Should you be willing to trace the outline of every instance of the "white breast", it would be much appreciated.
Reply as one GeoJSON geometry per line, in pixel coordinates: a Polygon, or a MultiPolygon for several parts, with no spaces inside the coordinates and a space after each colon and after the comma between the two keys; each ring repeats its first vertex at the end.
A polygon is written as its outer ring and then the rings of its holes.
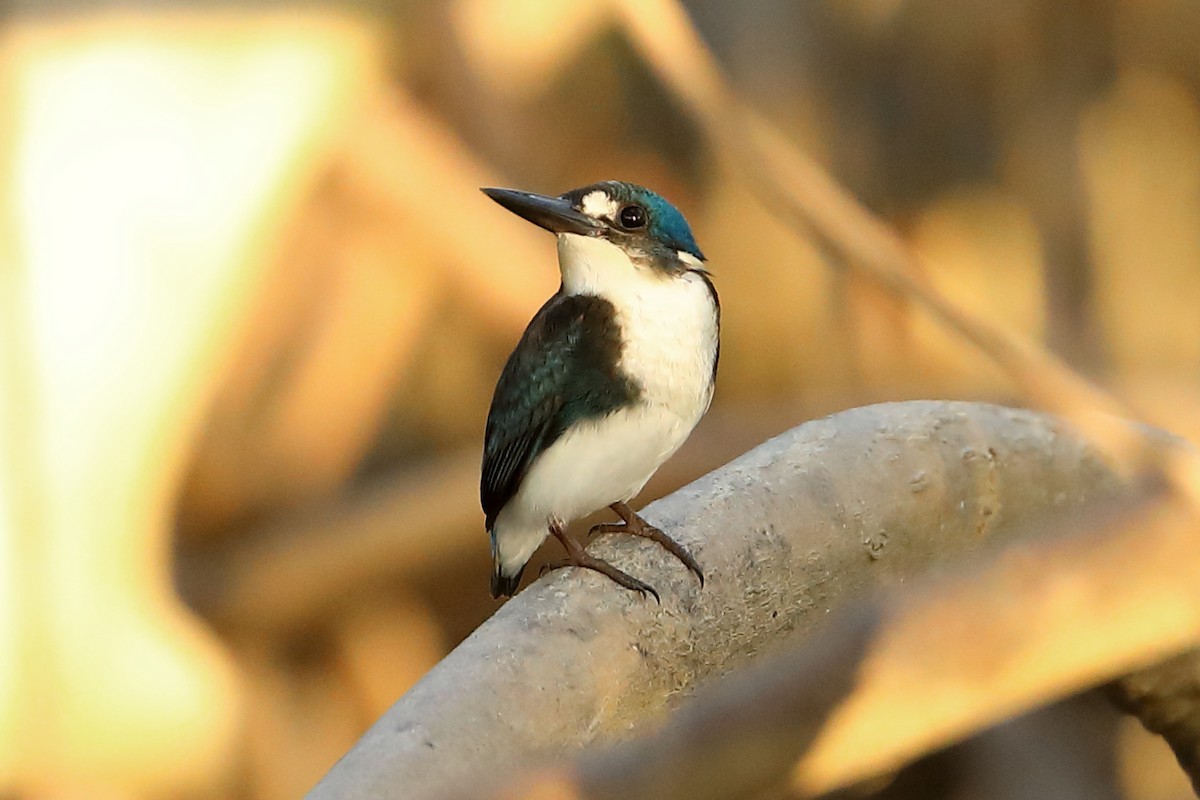
{"type": "Polygon", "coordinates": [[[643,403],[672,411],[687,428],[684,439],[708,408],[713,389],[712,368],[718,341],[717,309],[705,280],[693,271],[673,276],[633,264],[620,248],[600,238],[563,234],[557,240],[565,293],[572,294],[594,294],[613,302],[625,338],[620,367],[643,387],[643,403]]]}

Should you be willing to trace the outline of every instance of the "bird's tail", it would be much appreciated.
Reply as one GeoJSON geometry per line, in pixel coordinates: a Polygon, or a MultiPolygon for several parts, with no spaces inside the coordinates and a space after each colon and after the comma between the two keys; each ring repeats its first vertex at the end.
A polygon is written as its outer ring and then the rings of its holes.
{"type": "Polygon", "coordinates": [[[491,590],[493,597],[512,596],[516,591],[525,567],[531,556],[547,535],[547,528],[543,525],[522,526],[518,524],[505,526],[494,525],[490,530],[493,565],[491,580],[491,590]]]}
{"type": "Polygon", "coordinates": [[[493,598],[510,597],[515,594],[524,570],[524,564],[517,568],[514,574],[505,574],[498,557],[493,559],[493,570],[491,576],[491,593],[493,598]]]}

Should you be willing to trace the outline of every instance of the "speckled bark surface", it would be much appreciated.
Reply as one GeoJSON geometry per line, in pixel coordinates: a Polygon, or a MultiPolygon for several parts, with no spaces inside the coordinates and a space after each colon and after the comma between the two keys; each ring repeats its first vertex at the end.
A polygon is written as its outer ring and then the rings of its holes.
{"type": "Polygon", "coordinates": [[[1068,509],[1118,489],[1118,482],[1094,451],[1061,422],[1045,415],[987,405],[944,402],[906,402],[856,409],[801,425],[645,509],[644,516],[693,551],[709,578],[703,590],[681,564],[649,542],[628,537],[597,540],[592,551],[655,586],[663,598],[660,606],[587,571],[562,570],[546,575],[504,606],[388,711],[310,794],[311,798],[423,798],[465,773],[512,767],[526,759],[572,751],[594,740],[619,738],[662,717],[664,710],[698,684],[804,635],[830,610],[849,598],[949,565],[1008,540],[1045,512],[1068,509]]]}

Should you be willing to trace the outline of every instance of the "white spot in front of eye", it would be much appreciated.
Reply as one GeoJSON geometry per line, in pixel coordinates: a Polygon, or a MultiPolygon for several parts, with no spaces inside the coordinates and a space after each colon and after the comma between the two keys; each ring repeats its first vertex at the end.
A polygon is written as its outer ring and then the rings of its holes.
{"type": "Polygon", "coordinates": [[[605,191],[597,189],[584,196],[581,203],[581,209],[583,213],[594,219],[613,219],[617,211],[617,204],[605,191]]]}

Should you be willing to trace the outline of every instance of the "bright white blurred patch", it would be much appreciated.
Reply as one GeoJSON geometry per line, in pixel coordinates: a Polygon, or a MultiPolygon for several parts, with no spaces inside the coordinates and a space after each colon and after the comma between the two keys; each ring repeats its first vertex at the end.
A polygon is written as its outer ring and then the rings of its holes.
{"type": "MultiPolygon", "coordinates": [[[[79,400],[121,370],[129,386],[145,381],[143,364],[165,364],[184,344],[175,338],[192,334],[184,309],[163,307],[163,296],[190,297],[187,309],[203,307],[197,296],[224,290],[212,277],[214,265],[236,263],[260,208],[294,150],[280,144],[292,131],[305,130],[315,97],[321,95],[330,76],[321,60],[302,48],[264,48],[238,63],[230,52],[226,69],[241,80],[212,79],[203,55],[132,37],[114,44],[98,44],[69,58],[47,61],[29,75],[25,94],[28,125],[16,172],[20,220],[29,261],[36,358],[48,385],[56,383],[43,400],[65,404],[47,436],[70,441],[80,434],[62,421],[81,419],[79,400]],[[159,315],[176,315],[176,325],[165,325],[155,337],[139,337],[130,330],[136,319],[155,330],[159,315]]],[[[112,401],[135,417],[127,395],[112,401]]]]}
{"type": "Polygon", "coordinates": [[[584,196],[581,205],[581,210],[587,215],[595,219],[614,219],[617,212],[617,203],[605,192],[601,190],[596,190],[584,196]]]}
{"type": "MultiPolygon", "coordinates": [[[[169,580],[170,518],[182,470],[236,332],[266,270],[287,213],[311,184],[375,62],[367,30],[333,16],[170,15],[132,13],[30,21],[8,30],[0,45],[10,89],[4,130],[12,159],[2,247],[18,255],[0,269],[0,277],[17,276],[0,287],[0,354],[3,379],[23,382],[0,410],[16,422],[2,427],[18,454],[34,463],[0,505],[22,503],[20,584],[1,578],[0,613],[19,602],[18,634],[39,661],[39,670],[21,669],[21,697],[53,698],[52,714],[33,703],[18,744],[19,783],[42,787],[50,795],[183,796],[206,792],[214,775],[225,774],[238,721],[238,683],[225,651],[176,599],[169,580]]],[[[0,668],[0,780],[11,748],[4,748],[4,668],[0,668]]],[[[5,570],[10,539],[0,518],[0,571],[5,570]]],[[[11,632],[0,625],[0,647],[9,655],[11,632]]]]}
{"type": "Polygon", "coordinates": [[[701,261],[690,253],[679,249],[676,254],[680,261],[692,269],[704,272],[709,272],[701,261]]]}
{"type": "MultiPolygon", "coordinates": [[[[28,584],[18,559],[17,510],[12,496],[18,484],[9,461],[0,458],[0,652],[17,655],[21,644],[17,619],[21,604],[20,594],[28,584]]],[[[0,660],[0,780],[10,780],[22,751],[19,744],[22,727],[20,698],[24,688],[20,685],[22,658],[11,656],[0,660]]],[[[13,387],[6,384],[6,379],[11,380],[11,370],[0,376],[0,418],[14,418],[13,387]]],[[[0,452],[17,453],[16,444],[5,438],[6,426],[0,424],[0,452]]],[[[10,335],[11,328],[0,323],[0,335],[10,335]]]]}

